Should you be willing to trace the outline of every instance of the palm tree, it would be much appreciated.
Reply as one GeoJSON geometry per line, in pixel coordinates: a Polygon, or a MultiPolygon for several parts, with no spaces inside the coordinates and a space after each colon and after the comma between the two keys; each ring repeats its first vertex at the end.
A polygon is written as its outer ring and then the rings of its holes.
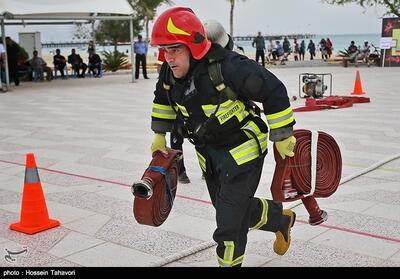
{"type": "MultiPolygon", "coordinates": [[[[233,17],[235,4],[236,0],[229,0],[230,4],[230,34],[233,38],[233,17]]],[[[244,1],[246,0],[242,0],[244,1]]]]}
{"type": "Polygon", "coordinates": [[[153,20],[156,14],[156,10],[160,5],[165,4],[172,5],[174,1],[168,0],[134,0],[130,1],[131,5],[137,4],[140,7],[144,17],[144,22],[146,33],[146,41],[148,41],[149,37],[149,22],[153,20]]]}

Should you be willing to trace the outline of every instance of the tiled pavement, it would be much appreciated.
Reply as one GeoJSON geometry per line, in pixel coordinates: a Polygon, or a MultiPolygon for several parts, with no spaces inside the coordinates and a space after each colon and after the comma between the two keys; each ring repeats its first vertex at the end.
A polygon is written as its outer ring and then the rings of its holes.
{"type": "MultiPolygon", "coordinates": [[[[193,147],[185,143],[185,160],[192,183],[179,186],[173,210],[167,221],[159,228],[138,225],[132,215],[132,196],[128,185],[140,178],[150,159],[149,145],[152,138],[149,115],[156,77],[131,84],[128,74],[95,79],[75,80],[57,80],[50,83],[25,83],[0,97],[0,266],[153,266],[177,255],[208,243],[209,248],[172,262],[166,266],[217,266],[211,238],[215,225],[213,207],[206,202],[197,202],[189,198],[210,201],[200,172],[193,147]],[[27,235],[9,230],[8,225],[19,220],[24,171],[25,153],[35,152],[41,180],[51,218],[61,220],[62,226],[34,235],[27,235]],[[17,256],[13,264],[5,260],[5,249],[17,251],[28,248],[28,253],[17,256]]],[[[400,266],[400,160],[395,160],[342,185],[332,197],[319,200],[319,205],[329,213],[329,220],[320,226],[313,227],[307,224],[308,216],[302,205],[295,207],[298,219],[293,229],[291,249],[281,258],[272,252],[273,233],[250,231],[244,266],[400,266]]],[[[295,114],[298,128],[324,131],[334,136],[341,148],[343,159],[343,178],[400,152],[400,126],[397,115],[400,102],[400,68],[359,68],[364,88],[372,103],[359,104],[347,109],[321,111],[295,114]]],[[[286,84],[290,96],[298,94],[298,74],[307,72],[318,73],[332,72],[335,95],[349,95],[354,85],[355,69],[336,67],[314,68],[274,68],[270,69],[286,84]]],[[[273,157],[269,155],[265,163],[262,179],[257,195],[270,197],[269,188],[274,167],[273,157]]],[[[297,100],[292,106],[302,106],[302,100],[297,100]]]]}

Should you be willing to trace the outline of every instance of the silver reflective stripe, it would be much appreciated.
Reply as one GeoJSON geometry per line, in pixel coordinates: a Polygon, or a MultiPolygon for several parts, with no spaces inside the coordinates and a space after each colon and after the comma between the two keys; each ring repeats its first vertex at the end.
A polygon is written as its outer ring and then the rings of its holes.
{"type": "Polygon", "coordinates": [[[37,168],[26,168],[25,175],[25,183],[36,183],[40,182],[40,181],[37,168]]]}
{"type": "Polygon", "coordinates": [[[267,119],[268,124],[271,124],[269,125],[281,122],[286,120],[292,117],[293,116],[293,112],[289,112],[291,113],[285,115],[278,118],[273,119],[269,120],[267,119]]]}

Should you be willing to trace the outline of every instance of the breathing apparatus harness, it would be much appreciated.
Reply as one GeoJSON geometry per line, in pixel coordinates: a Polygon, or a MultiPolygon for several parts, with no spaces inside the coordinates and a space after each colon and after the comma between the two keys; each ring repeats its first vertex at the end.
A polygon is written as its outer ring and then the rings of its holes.
{"type": "MultiPolygon", "coordinates": [[[[255,103],[250,100],[245,100],[242,98],[238,99],[238,94],[231,89],[224,81],[222,72],[221,61],[225,56],[223,52],[221,54],[221,49],[218,49],[215,55],[206,55],[208,63],[208,71],[209,77],[215,89],[219,92],[217,105],[214,112],[202,123],[193,129],[188,129],[188,118],[183,115],[180,110],[175,108],[174,104],[171,99],[170,93],[175,82],[171,69],[167,66],[164,76],[163,88],[167,93],[167,98],[170,105],[183,124],[182,131],[184,137],[188,138],[189,142],[198,147],[204,147],[208,142],[212,136],[209,132],[209,127],[212,122],[216,120],[216,115],[219,109],[223,99],[223,97],[233,101],[238,100],[242,101],[246,107],[251,113],[243,119],[241,123],[244,125],[249,121],[255,117],[255,115],[260,116],[261,114],[261,110],[255,103]]],[[[255,140],[258,146],[259,154],[263,154],[261,146],[256,134],[251,129],[241,128],[250,134],[255,140]]]]}

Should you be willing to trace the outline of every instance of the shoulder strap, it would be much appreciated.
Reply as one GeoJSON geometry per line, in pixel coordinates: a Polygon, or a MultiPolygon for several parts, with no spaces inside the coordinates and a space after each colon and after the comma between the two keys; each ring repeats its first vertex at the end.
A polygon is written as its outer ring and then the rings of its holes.
{"type": "MultiPolygon", "coordinates": [[[[220,61],[212,60],[214,59],[209,59],[208,71],[210,79],[217,91],[221,93],[221,94],[225,94],[227,98],[234,101],[238,99],[238,95],[228,86],[224,83],[224,79],[222,73],[221,65],[220,61]]],[[[249,100],[242,100],[245,104],[246,105],[252,108],[256,114],[256,115],[260,116],[261,114],[261,110],[253,101],[249,100]]]]}
{"type": "Polygon", "coordinates": [[[223,94],[225,94],[228,99],[232,100],[236,100],[238,96],[237,95],[231,88],[224,83],[224,79],[222,73],[221,65],[220,61],[217,61],[210,58],[208,66],[208,71],[210,79],[217,91],[223,94]]]}

